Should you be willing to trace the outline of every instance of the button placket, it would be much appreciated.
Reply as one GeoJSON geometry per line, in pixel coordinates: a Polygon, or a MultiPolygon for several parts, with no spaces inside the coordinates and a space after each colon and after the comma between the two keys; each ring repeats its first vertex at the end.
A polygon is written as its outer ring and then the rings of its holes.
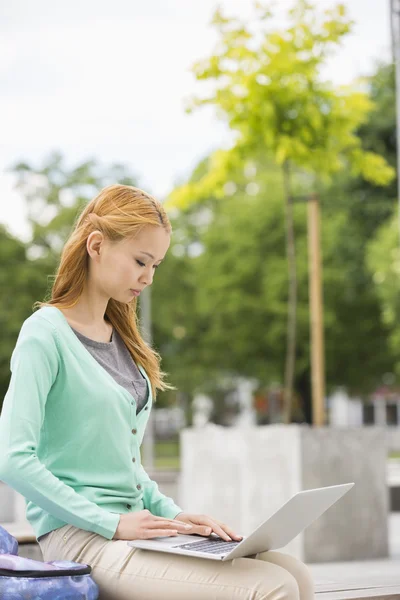
{"type": "MultiPolygon", "coordinates": [[[[131,434],[136,436],[138,433],[137,425],[131,429],[131,434]]],[[[136,463],[136,457],[134,456],[133,455],[131,459],[132,463],[136,463]]],[[[141,490],[142,486],[139,484],[136,485],[137,490],[141,490]]],[[[134,446],[133,448],[134,452],[136,450],[135,445],[136,447],[136,443],[134,443],[133,446],[134,446]]]]}
{"type": "MultiPolygon", "coordinates": [[[[137,434],[137,429],[135,428],[134,427],[131,431],[132,434],[135,435],[137,434]]],[[[136,458],[134,457],[132,457],[132,462],[134,463],[136,462],[136,458]]]]}

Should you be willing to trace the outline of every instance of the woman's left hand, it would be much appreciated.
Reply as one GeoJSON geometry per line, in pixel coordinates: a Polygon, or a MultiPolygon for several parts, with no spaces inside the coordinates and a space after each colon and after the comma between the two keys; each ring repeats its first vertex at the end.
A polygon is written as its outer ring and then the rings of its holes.
{"type": "Polygon", "coordinates": [[[233,531],[233,530],[223,523],[204,515],[191,514],[182,512],[178,514],[175,518],[182,522],[192,525],[192,529],[188,530],[185,535],[196,534],[204,536],[209,536],[213,532],[226,541],[240,541],[244,538],[233,531]]]}

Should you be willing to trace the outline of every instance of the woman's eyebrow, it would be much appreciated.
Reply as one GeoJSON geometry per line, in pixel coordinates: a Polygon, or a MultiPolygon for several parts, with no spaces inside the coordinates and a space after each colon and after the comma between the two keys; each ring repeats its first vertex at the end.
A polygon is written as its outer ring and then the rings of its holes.
{"type": "MultiPolygon", "coordinates": [[[[151,258],[154,259],[155,257],[151,254],[147,252],[139,250],[139,252],[142,252],[140,253],[145,254],[151,258]]],[[[161,259],[160,261],[161,263],[163,259],[161,259]]]]}

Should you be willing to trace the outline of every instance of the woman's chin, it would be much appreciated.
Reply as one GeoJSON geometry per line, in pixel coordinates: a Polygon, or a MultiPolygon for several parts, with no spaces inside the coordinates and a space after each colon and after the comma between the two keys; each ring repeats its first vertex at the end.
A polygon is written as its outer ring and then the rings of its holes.
{"type": "Polygon", "coordinates": [[[135,304],[137,301],[137,297],[132,295],[129,291],[127,294],[119,296],[112,296],[111,299],[112,299],[119,303],[129,305],[133,303],[135,304]]]}

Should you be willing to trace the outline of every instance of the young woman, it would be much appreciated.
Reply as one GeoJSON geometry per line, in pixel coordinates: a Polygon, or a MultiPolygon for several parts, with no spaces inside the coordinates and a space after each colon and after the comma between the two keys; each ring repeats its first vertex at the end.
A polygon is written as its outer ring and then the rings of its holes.
{"type": "Polygon", "coordinates": [[[34,304],[36,311],[24,321],[11,357],[11,377],[0,420],[0,477],[27,499],[27,517],[34,529],[45,560],[63,559],[91,564],[93,577],[99,586],[101,600],[234,600],[310,600],[314,596],[312,580],[306,565],[291,556],[276,552],[267,552],[222,563],[202,559],[134,549],[125,541],[186,533],[206,536],[214,532],[226,540],[242,538],[228,526],[209,516],[186,512],[158,490],[141,465],[140,446],[157,390],[174,389],[164,381],[159,354],[145,343],[139,332],[136,310],[139,293],[152,283],[155,271],[164,259],[170,244],[171,225],[161,204],[143,190],[123,185],[113,185],[104,189],[83,209],[63,250],[48,302],[34,304]]]}

